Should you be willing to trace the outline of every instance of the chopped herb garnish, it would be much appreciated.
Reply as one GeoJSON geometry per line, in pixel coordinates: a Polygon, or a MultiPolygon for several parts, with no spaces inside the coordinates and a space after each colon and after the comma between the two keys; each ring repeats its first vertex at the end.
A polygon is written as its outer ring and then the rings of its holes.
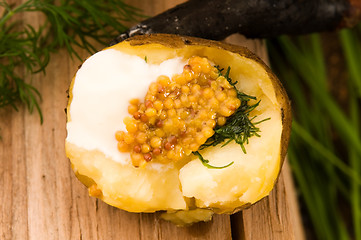
{"type": "MultiPolygon", "coordinates": [[[[215,146],[222,143],[222,147],[234,140],[238,144],[241,146],[243,152],[246,154],[245,144],[248,144],[248,139],[253,136],[261,137],[259,136],[260,129],[255,126],[263,122],[268,120],[271,118],[267,118],[257,122],[252,122],[257,116],[250,117],[249,113],[253,110],[259,105],[260,101],[250,105],[249,102],[251,100],[257,100],[256,97],[248,95],[239,91],[236,87],[237,82],[233,82],[229,75],[230,71],[230,67],[228,67],[225,74],[221,74],[224,69],[222,69],[216,66],[219,72],[219,76],[225,77],[230,84],[234,87],[237,92],[237,97],[241,100],[241,104],[234,114],[227,118],[225,125],[221,126],[217,125],[214,130],[215,130],[214,135],[207,140],[202,146],[201,144],[200,150],[204,149],[210,146],[215,146]]],[[[215,168],[207,163],[210,161],[204,159],[201,154],[197,151],[192,153],[197,155],[204,165],[209,168],[215,168]]],[[[221,167],[222,168],[230,166],[231,164],[221,167]]]]}
{"type": "Polygon", "coordinates": [[[208,168],[213,169],[222,169],[232,165],[234,163],[233,161],[230,163],[224,166],[214,166],[209,164],[209,160],[203,158],[203,156],[197,151],[192,153],[197,156],[199,156],[197,157],[201,160],[202,164],[208,168]]]}
{"type": "Polygon", "coordinates": [[[147,55],[146,57],[145,55],[144,59],[147,64],[148,62],[147,55]]]}

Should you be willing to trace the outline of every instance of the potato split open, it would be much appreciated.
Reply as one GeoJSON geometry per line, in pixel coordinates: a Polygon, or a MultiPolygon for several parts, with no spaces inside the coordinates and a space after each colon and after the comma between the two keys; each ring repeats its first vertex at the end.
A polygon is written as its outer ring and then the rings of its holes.
{"type": "Polygon", "coordinates": [[[290,131],[291,119],[289,100],[278,79],[263,62],[246,48],[202,39],[163,34],[154,34],[134,37],[97,53],[85,61],[72,81],[69,92],[70,96],[68,107],[66,151],[76,175],[89,189],[89,194],[99,198],[111,205],[130,212],[147,212],[164,211],[163,218],[181,225],[210,220],[214,213],[233,213],[251,205],[268,195],[277,180],[287,149],[290,131]],[[127,131],[123,122],[124,116],[129,116],[128,109],[129,101],[134,98],[144,98],[151,82],[155,81],[159,75],[171,76],[181,72],[187,60],[195,56],[205,58],[222,68],[230,67],[230,78],[237,82],[236,87],[240,92],[256,97],[259,104],[250,114],[256,122],[264,119],[271,118],[258,124],[260,137],[255,136],[248,139],[249,143],[244,145],[246,153],[242,150],[241,146],[233,141],[222,147],[222,144],[206,147],[198,152],[213,166],[225,166],[233,161],[231,166],[220,169],[206,168],[196,155],[191,154],[175,161],[164,162],[150,161],[143,167],[134,167],[131,161],[129,152],[122,153],[118,151],[115,133],[120,130],[127,131]]]}

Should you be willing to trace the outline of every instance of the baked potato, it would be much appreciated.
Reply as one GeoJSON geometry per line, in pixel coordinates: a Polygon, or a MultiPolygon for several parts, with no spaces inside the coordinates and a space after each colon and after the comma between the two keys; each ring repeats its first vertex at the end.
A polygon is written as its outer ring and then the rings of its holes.
{"type": "Polygon", "coordinates": [[[69,91],[69,101],[67,109],[67,123],[66,154],[78,179],[88,187],[90,195],[96,197],[113,206],[131,212],[150,212],[163,211],[162,217],[179,225],[185,225],[200,221],[209,221],[213,214],[230,214],[250,206],[269,194],[277,180],[287,149],[290,134],[291,120],[290,104],[286,92],[275,75],[271,71],[258,57],[243,47],[197,38],[163,34],[153,34],[133,37],[103,50],[88,58],[79,69],[71,83],[69,91]],[[183,154],[181,158],[173,161],[144,161],[140,164],[131,160],[131,151],[119,151],[118,141],[115,135],[120,129],[126,134],[128,129],[122,121],[129,115],[129,101],[134,98],[144,99],[150,84],[156,81],[158,76],[171,76],[182,73],[187,65],[186,61],[195,56],[205,59],[219,70],[228,68],[226,79],[232,79],[230,83],[238,92],[256,97],[248,102],[255,105],[248,117],[257,125],[258,135],[247,138],[243,146],[231,139],[215,145],[210,144],[193,152],[198,154],[183,154]]]}

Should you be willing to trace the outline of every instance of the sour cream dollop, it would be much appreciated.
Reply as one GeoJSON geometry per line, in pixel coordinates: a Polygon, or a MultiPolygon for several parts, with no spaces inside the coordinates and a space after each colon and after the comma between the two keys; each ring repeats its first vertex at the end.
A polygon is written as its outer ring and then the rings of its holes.
{"type": "Polygon", "coordinates": [[[151,82],[154,82],[161,75],[165,75],[171,78],[175,74],[180,74],[183,70],[183,66],[187,63],[181,58],[175,58],[167,60],[158,65],[154,64],[149,64],[142,58],[133,55],[129,55],[113,49],[108,49],[97,53],[90,57],[85,61],[77,72],[72,90],[73,96],[69,110],[71,118],[67,125],[67,141],[87,150],[98,150],[115,161],[127,165],[130,161],[129,153],[121,153],[117,148],[117,142],[115,138],[115,132],[119,130],[125,130],[123,119],[129,115],[128,110],[129,100],[136,98],[143,99],[151,82]]]}

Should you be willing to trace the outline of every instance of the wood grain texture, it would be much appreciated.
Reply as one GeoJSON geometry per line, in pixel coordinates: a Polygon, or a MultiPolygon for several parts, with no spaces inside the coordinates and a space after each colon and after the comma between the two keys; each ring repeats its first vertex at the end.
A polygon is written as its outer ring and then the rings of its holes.
{"type": "MultiPolygon", "coordinates": [[[[41,105],[44,116],[44,124],[40,125],[37,114],[30,114],[21,106],[17,112],[10,108],[0,110],[0,172],[0,240],[17,239],[25,240],[30,239],[106,239],[232,239],[259,240],[268,239],[303,239],[292,183],[288,167],[284,168],[276,188],[269,197],[261,201],[251,208],[231,217],[227,215],[215,216],[212,222],[199,223],[187,228],[179,228],[158,218],[158,214],[134,214],[119,210],[89,196],[86,188],[77,180],[72,171],[68,160],[65,156],[64,147],[66,117],[64,110],[67,104],[66,91],[73,76],[80,62],[70,58],[66,51],[61,50],[57,54],[53,55],[45,76],[40,74],[34,76],[31,80],[40,91],[43,99],[41,105]]],[[[151,0],[145,1],[133,0],[128,2],[144,10],[146,15],[153,15],[182,1],[151,0]]],[[[234,43],[246,45],[264,59],[267,57],[263,43],[259,41],[249,41],[236,35],[228,40],[234,43]]],[[[42,20],[42,16],[32,14],[23,17],[24,23],[36,24],[42,20]]],[[[89,55],[80,49],[79,54],[85,58],[89,55]]]]}

